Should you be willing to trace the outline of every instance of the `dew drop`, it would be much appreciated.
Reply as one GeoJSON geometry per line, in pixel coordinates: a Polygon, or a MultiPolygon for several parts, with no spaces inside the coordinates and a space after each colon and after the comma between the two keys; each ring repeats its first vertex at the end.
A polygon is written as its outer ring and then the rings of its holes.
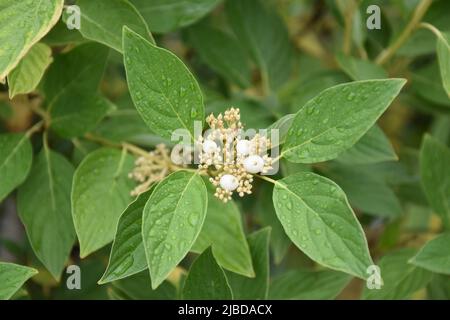
{"type": "Polygon", "coordinates": [[[186,93],[186,89],[183,87],[181,87],[180,90],[179,95],[180,93],[180,97],[184,97],[186,93]]]}
{"type": "Polygon", "coordinates": [[[197,111],[195,107],[192,107],[191,110],[191,115],[190,113],[191,117],[191,118],[195,118],[197,115],[197,111]]]}
{"type": "Polygon", "coordinates": [[[288,210],[291,210],[292,208],[292,204],[290,201],[286,203],[286,206],[288,210]]]}
{"type": "Polygon", "coordinates": [[[188,221],[191,226],[195,226],[197,223],[198,219],[198,215],[195,213],[193,213],[188,216],[188,221]]]}

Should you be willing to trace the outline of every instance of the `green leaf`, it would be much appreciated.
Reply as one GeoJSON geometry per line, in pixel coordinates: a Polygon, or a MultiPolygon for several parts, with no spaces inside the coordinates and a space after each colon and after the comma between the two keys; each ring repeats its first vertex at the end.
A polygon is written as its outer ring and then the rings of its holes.
{"type": "Polygon", "coordinates": [[[146,23],[141,15],[133,5],[128,0],[98,0],[94,1],[88,0],[78,0],[77,4],[80,8],[81,15],[80,32],[85,38],[99,42],[108,46],[122,53],[122,29],[125,25],[153,43],[155,43],[146,23]]]}
{"type": "Polygon", "coordinates": [[[428,293],[428,299],[433,300],[450,300],[450,276],[446,276],[437,274],[435,274],[432,279],[428,285],[427,289],[428,293]]]}
{"type": "Polygon", "coordinates": [[[80,256],[83,258],[107,244],[114,238],[115,229],[119,220],[120,215],[131,201],[130,193],[133,187],[133,183],[128,177],[128,173],[134,168],[134,163],[133,158],[125,152],[107,148],[102,148],[91,153],[84,159],[75,172],[72,189],[72,213],[76,231],[80,244],[80,256]]]}
{"type": "Polygon", "coordinates": [[[168,176],[156,186],[143,211],[142,229],[143,241],[153,289],[157,288],[188,252],[198,236],[205,220],[207,205],[207,191],[203,181],[200,176],[194,173],[183,171],[178,171],[168,176]]]}
{"type": "Polygon", "coordinates": [[[2,49],[0,52],[0,81],[6,77],[17,65],[21,59],[25,56],[32,46],[40,40],[57,22],[62,12],[64,0],[52,0],[44,1],[26,0],[21,1],[9,0],[2,0],[0,16],[0,21],[2,21],[2,27],[0,33],[0,43],[2,43],[2,49]]]}
{"type": "Polygon", "coordinates": [[[154,0],[150,1],[146,0],[131,0],[131,1],[141,13],[147,22],[152,32],[159,33],[165,33],[192,24],[206,15],[216,7],[222,0],[185,0],[181,1],[177,0],[154,0]]]}
{"type": "Polygon", "coordinates": [[[443,86],[449,98],[450,98],[450,33],[440,33],[437,42],[437,50],[436,48],[440,69],[443,86]]]}
{"type": "Polygon", "coordinates": [[[290,162],[303,163],[314,163],[333,159],[356,143],[372,126],[398,94],[400,90],[406,81],[402,79],[389,79],[385,80],[374,80],[360,81],[338,85],[325,90],[309,102],[298,111],[289,132],[281,155],[287,158],[290,162]]]}
{"type": "Polygon", "coordinates": [[[120,295],[128,299],[139,300],[174,300],[176,296],[176,289],[169,281],[164,281],[156,290],[152,290],[152,289],[148,281],[149,278],[148,271],[144,271],[137,274],[127,278],[116,281],[112,283],[114,289],[119,292],[120,295]]]}
{"type": "MultiPolygon", "coordinates": [[[[138,113],[135,109],[129,109],[123,110],[119,109],[108,113],[108,116],[98,125],[94,131],[95,135],[106,137],[110,140],[119,143],[126,141],[130,141],[139,140],[150,135],[150,131],[138,113]]],[[[159,138],[159,141],[153,145],[157,145],[163,138],[159,138]]]]}
{"type": "Polygon", "coordinates": [[[298,270],[292,270],[274,278],[270,286],[269,299],[280,300],[326,300],[333,299],[347,286],[351,279],[351,277],[344,273],[328,270],[320,271],[298,270]]]}
{"type": "Polygon", "coordinates": [[[186,278],[183,289],[183,299],[192,300],[229,300],[233,298],[233,295],[224,272],[215,260],[211,249],[208,248],[194,261],[189,271],[188,277],[186,278]]]}
{"type": "Polygon", "coordinates": [[[78,94],[90,94],[98,91],[99,83],[102,78],[105,65],[109,50],[108,48],[100,44],[94,43],[85,43],[79,45],[67,52],[56,56],[46,75],[43,87],[49,110],[55,107],[58,107],[57,103],[61,96],[69,94],[73,91],[78,94]]]}
{"type": "Polygon", "coordinates": [[[346,164],[366,164],[398,160],[398,158],[389,140],[378,125],[375,125],[367,131],[367,132],[354,146],[340,154],[336,160],[346,164]]]}
{"type": "Polygon", "coordinates": [[[113,108],[109,102],[104,98],[100,97],[97,92],[100,81],[102,77],[107,55],[109,51],[107,47],[94,43],[86,43],[78,46],[67,53],[57,56],[54,62],[50,67],[46,76],[43,87],[48,103],[48,111],[50,114],[50,128],[65,138],[80,136],[94,128],[99,121],[104,117],[107,112],[113,108]]]}
{"type": "Polygon", "coordinates": [[[362,228],[349,205],[344,192],[333,181],[312,173],[302,172],[277,181],[274,188],[273,199],[277,215],[286,233],[296,246],[313,260],[327,267],[365,279],[367,267],[373,263],[369,253],[367,242],[362,228]]]}
{"type": "MultiPolygon", "coordinates": [[[[315,97],[319,94],[324,90],[328,88],[339,84],[344,83],[349,81],[348,77],[344,74],[340,72],[330,71],[325,72],[321,72],[317,74],[314,73],[308,76],[304,79],[297,85],[293,89],[293,97],[289,100],[290,108],[291,112],[297,113],[307,102],[315,97]]],[[[312,65],[312,62],[308,63],[312,65]]]]}
{"type": "Polygon", "coordinates": [[[449,165],[450,161],[450,150],[444,145],[439,142],[429,135],[425,135],[422,145],[420,155],[420,166],[422,185],[427,198],[431,206],[436,213],[439,214],[444,223],[445,226],[450,227],[450,169],[449,165]]]}
{"type": "Polygon", "coordinates": [[[374,79],[383,79],[388,77],[387,72],[381,67],[367,60],[362,60],[341,54],[337,54],[336,59],[340,68],[354,81],[374,79]]]}
{"type": "Polygon", "coordinates": [[[36,88],[44,74],[45,71],[53,60],[51,54],[51,48],[42,43],[38,43],[33,46],[15,68],[10,73],[8,76],[9,95],[10,99],[19,94],[25,94],[31,92],[36,88]]]}
{"type": "Polygon", "coordinates": [[[288,79],[292,71],[293,65],[292,59],[293,51],[289,38],[288,32],[281,18],[277,15],[276,10],[265,2],[258,0],[227,0],[225,6],[227,17],[236,35],[240,41],[241,45],[245,46],[255,62],[261,70],[262,77],[267,89],[277,89],[288,79]]]}
{"type": "Polygon", "coordinates": [[[270,245],[272,253],[274,257],[274,263],[279,264],[286,254],[291,244],[290,240],[286,234],[281,224],[276,215],[271,196],[273,189],[270,185],[266,184],[260,187],[263,189],[259,195],[259,199],[256,209],[257,213],[260,218],[263,225],[272,227],[271,228],[270,245]]]}
{"type": "Polygon", "coordinates": [[[50,31],[42,40],[42,42],[50,46],[62,46],[70,44],[79,44],[84,42],[88,42],[90,40],[85,39],[78,30],[74,29],[70,30],[67,25],[65,19],[69,13],[64,10],[61,18],[50,31]]]}
{"type": "Polygon", "coordinates": [[[51,129],[53,130],[63,137],[69,138],[81,136],[85,133],[95,128],[96,126],[106,114],[117,107],[104,97],[94,94],[92,95],[82,95],[78,96],[77,100],[71,100],[75,97],[64,96],[66,98],[60,99],[58,103],[64,103],[64,107],[53,108],[51,114],[51,129]]]}
{"type": "Polygon", "coordinates": [[[123,37],[124,58],[128,84],[134,104],[144,120],[151,130],[166,138],[171,138],[173,131],[179,129],[186,129],[194,140],[194,121],[199,121],[203,124],[204,114],[203,98],[197,82],[185,65],[172,53],[162,48],[156,47],[137,34],[125,27],[123,37]]]}
{"type": "Polygon", "coordinates": [[[239,42],[235,38],[220,30],[210,26],[205,23],[199,23],[189,29],[188,35],[189,41],[197,52],[202,60],[212,69],[229,81],[234,83],[243,88],[250,86],[251,82],[251,77],[250,68],[246,54],[242,49],[239,42]]]}
{"type": "Polygon", "coordinates": [[[340,186],[348,197],[350,204],[366,213],[377,216],[394,218],[400,216],[403,211],[400,203],[396,195],[390,186],[386,183],[381,175],[373,166],[355,166],[350,163],[349,165],[332,165],[327,175],[340,186]]]}
{"type": "Polygon", "coordinates": [[[250,251],[243,229],[241,215],[235,203],[231,201],[225,204],[208,191],[208,205],[206,218],[201,231],[191,250],[196,253],[200,253],[210,246],[217,261],[223,268],[252,278],[254,275],[250,251]]]}
{"type": "MultiPolygon", "coordinates": [[[[279,119],[267,128],[267,130],[270,130],[275,129],[279,130],[279,145],[284,144],[290,127],[295,118],[295,114],[287,114],[279,119]]],[[[272,144],[273,147],[276,144],[272,144]]]]}
{"type": "Polygon", "coordinates": [[[0,262],[0,300],[7,300],[11,298],[29,278],[38,273],[38,271],[32,268],[10,263],[0,262]]]}
{"type": "Polygon", "coordinates": [[[0,175],[1,179],[0,188],[0,202],[13,190],[25,180],[30,170],[32,163],[32,146],[27,136],[23,134],[0,134],[0,175]]]}
{"type": "Polygon", "coordinates": [[[445,274],[450,275],[450,233],[445,233],[438,236],[432,240],[426,243],[421,249],[410,261],[410,263],[428,270],[433,272],[445,274]]]}
{"type": "Polygon", "coordinates": [[[145,205],[153,189],[151,189],[146,192],[138,196],[136,200],[128,206],[120,216],[110,255],[109,261],[107,269],[99,282],[101,284],[127,277],[147,269],[147,263],[142,238],[142,216],[145,205]]]}
{"type": "Polygon", "coordinates": [[[416,291],[425,287],[432,277],[432,273],[428,271],[408,263],[408,260],[417,252],[413,249],[409,248],[404,248],[383,256],[378,263],[380,270],[380,274],[383,281],[383,286],[379,289],[373,289],[371,290],[365,287],[362,295],[362,299],[389,300],[402,300],[410,298],[416,291]]]}
{"type": "Polygon", "coordinates": [[[447,94],[442,85],[441,77],[440,79],[439,74],[439,68],[438,63],[434,62],[421,68],[412,74],[412,89],[421,97],[430,102],[446,107],[450,107],[450,100],[447,94]]]}
{"type": "Polygon", "coordinates": [[[269,252],[270,228],[265,228],[251,234],[248,238],[248,240],[252,254],[252,258],[256,275],[255,278],[247,278],[227,271],[227,278],[232,289],[234,299],[241,300],[263,300],[267,299],[269,284],[269,275],[270,271],[269,264],[269,252]]]}
{"type": "Polygon", "coordinates": [[[24,225],[33,250],[39,259],[55,278],[59,280],[61,273],[68,258],[75,240],[75,233],[71,215],[70,200],[71,185],[74,172],[73,166],[67,159],[44,146],[37,158],[26,181],[19,189],[17,202],[19,215],[24,225]]]}

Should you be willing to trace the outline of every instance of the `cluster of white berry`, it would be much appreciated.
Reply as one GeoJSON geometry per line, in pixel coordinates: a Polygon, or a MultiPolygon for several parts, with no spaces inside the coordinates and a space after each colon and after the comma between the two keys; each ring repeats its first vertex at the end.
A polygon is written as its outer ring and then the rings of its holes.
{"type": "Polygon", "coordinates": [[[250,139],[246,139],[242,137],[243,127],[240,121],[240,112],[238,108],[232,108],[224,112],[224,115],[220,114],[216,117],[211,114],[206,120],[210,128],[205,138],[200,136],[197,141],[197,145],[202,149],[199,155],[199,169],[209,169],[210,181],[216,188],[215,196],[225,202],[231,199],[233,192],[237,192],[242,197],[246,194],[251,194],[253,175],[260,173],[267,173],[272,167],[272,159],[267,155],[267,151],[270,147],[270,140],[264,136],[257,134],[250,139]]]}

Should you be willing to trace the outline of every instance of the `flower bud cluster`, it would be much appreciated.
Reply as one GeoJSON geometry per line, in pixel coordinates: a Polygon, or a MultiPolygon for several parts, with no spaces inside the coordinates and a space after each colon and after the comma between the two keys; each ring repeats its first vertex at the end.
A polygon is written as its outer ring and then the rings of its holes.
{"type": "Polygon", "coordinates": [[[140,184],[134,188],[131,193],[132,196],[136,196],[148,190],[153,183],[161,181],[169,172],[170,162],[169,149],[163,144],[158,144],[155,149],[144,156],[140,156],[135,162],[135,168],[127,175],[132,179],[138,182],[140,184]]]}
{"type": "Polygon", "coordinates": [[[199,157],[199,169],[207,169],[210,176],[210,181],[216,188],[215,196],[225,202],[231,199],[234,192],[238,193],[242,197],[246,194],[252,194],[253,174],[266,173],[272,168],[272,160],[267,154],[267,150],[271,148],[270,140],[266,137],[259,134],[254,135],[251,139],[242,138],[243,126],[240,120],[240,110],[237,108],[232,108],[224,112],[224,115],[220,114],[216,117],[212,114],[205,119],[212,130],[208,130],[206,137],[200,136],[197,141],[197,146],[200,150],[199,157]]]}

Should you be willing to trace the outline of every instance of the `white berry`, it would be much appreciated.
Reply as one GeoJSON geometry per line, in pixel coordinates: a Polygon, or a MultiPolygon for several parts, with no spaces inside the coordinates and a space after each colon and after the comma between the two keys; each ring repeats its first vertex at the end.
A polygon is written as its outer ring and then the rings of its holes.
{"type": "Polygon", "coordinates": [[[238,179],[234,176],[229,174],[224,174],[220,179],[220,185],[224,190],[231,191],[235,190],[239,185],[238,179]]]}
{"type": "Polygon", "coordinates": [[[247,155],[250,153],[251,145],[250,141],[243,139],[245,140],[240,140],[237,142],[236,149],[237,153],[241,155],[247,155]]]}
{"type": "Polygon", "coordinates": [[[244,159],[243,164],[244,167],[246,171],[253,174],[258,173],[262,171],[264,167],[264,162],[263,158],[257,155],[253,155],[244,159]]]}
{"type": "Polygon", "coordinates": [[[210,154],[216,151],[218,147],[217,148],[217,144],[213,141],[211,140],[206,140],[203,144],[203,151],[206,153],[210,154]]]}

